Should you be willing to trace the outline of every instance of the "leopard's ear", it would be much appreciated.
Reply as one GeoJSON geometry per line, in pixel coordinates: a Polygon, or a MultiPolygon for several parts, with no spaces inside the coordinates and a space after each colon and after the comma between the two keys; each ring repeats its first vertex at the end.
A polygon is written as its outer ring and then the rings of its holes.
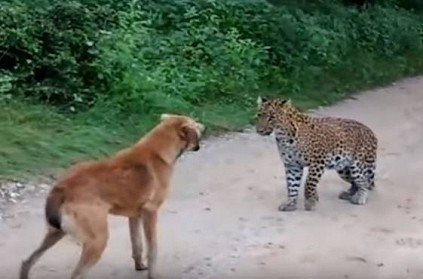
{"type": "Polygon", "coordinates": [[[292,106],[292,102],[291,99],[285,99],[282,101],[282,105],[287,106],[292,106]]]}
{"type": "Polygon", "coordinates": [[[267,97],[259,96],[257,99],[257,106],[260,108],[261,107],[263,103],[268,101],[268,98],[267,97]]]}
{"type": "Polygon", "coordinates": [[[257,107],[260,108],[262,106],[263,102],[263,98],[260,96],[258,96],[256,103],[257,101],[257,107]]]}

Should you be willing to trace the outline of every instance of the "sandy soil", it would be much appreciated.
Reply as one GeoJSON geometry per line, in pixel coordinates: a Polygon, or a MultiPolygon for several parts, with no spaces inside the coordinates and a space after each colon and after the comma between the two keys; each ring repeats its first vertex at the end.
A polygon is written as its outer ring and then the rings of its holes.
{"type": "MultiPolygon", "coordinates": [[[[316,110],[314,114],[348,117],[362,121],[374,129],[380,140],[376,190],[371,193],[367,206],[356,206],[337,198],[338,193],[348,186],[332,171],[326,172],[319,186],[320,200],[316,212],[305,212],[302,204],[297,212],[278,212],[277,207],[286,197],[283,167],[277,154],[273,137],[261,137],[252,132],[239,133],[205,141],[201,152],[184,157],[178,164],[171,193],[161,212],[159,223],[159,265],[161,278],[256,278],[327,279],[357,278],[364,279],[391,278],[423,278],[423,191],[420,173],[423,169],[423,78],[413,78],[390,87],[368,92],[332,107],[316,110]]],[[[43,214],[44,192],[30,196],[25,203],[20,203],[9,209],[14,217],[0,223],[0,271],[2,279],[17,278],[18,265],[38,244],[44,231],[43,214]]],[[[111,217],[111,238],[102,260],[92,271],[89,278],[146,278],[144,272],[134,272],[132,264],[127,222],[124,218],[111,217]]],[[[65,239],[47,253],[32,271],[32,279],[68,278],[79,256],[79,246],[69,239],[65,239]]]]}

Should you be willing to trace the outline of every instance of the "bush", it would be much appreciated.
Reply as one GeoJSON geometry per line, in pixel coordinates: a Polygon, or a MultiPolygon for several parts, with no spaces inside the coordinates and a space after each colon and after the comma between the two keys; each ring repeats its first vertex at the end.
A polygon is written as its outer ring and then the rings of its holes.
{"type": "Polygon", "coordinates": [[[20,93],[54,105],[71,105],[85,97],[84,101],[89,104],[94,99],[90,94],[90,89],[96,87],[95,81],[91,77],[95,70],[90,65],[96,56],[95,43],[101,35],[102,30],[113,26],[117,21],[114,11],[103,6],[88,6],[76,1],[53,1],[35,6],[17,1],[6,1],[0,5],[0,53],[1,51],[0,70],[10,73],[16,78],[14,93],[20,93]]]}
{"type": "Polygon", "coordinates": [[[224,29],[220,27],[221,16],[213,9],[202,10],[195,7],[187,8],[173,24],[172,29],[168,30],[163,20],[168,14],[160,14],[152,11],[142,12],[134,7],[133,13],[122,19],[121,25],[104,37],[99,43],[100,55],[94,66],[98,69],[99,77],[107,87],[101,90],[108,93],[104,100],[119,104],[125,110],[132,107],[133,111],[140,110],[140,103],[143,111],[148,112],[164,108],[182,109],[186,110],[193,106],[198,106],[209,101],[220,102],[233,102],[243,104],[249,97],[248,93],[259,88],[261,74],[265,67],[267,60],[267,55],[265,49],[249,38],[242,38],[238,30],[230,26],[224,29]],[[151,20],[151,18],[160,18],[160,22],[151,20]]]}
{"type": "Polygon", "coordinates": [[[240,1],[236,0],[144,0],[128,2],[112,0],[94,0],[64,1],[45,0],[34,5],[33,1],[0,1],[0,93],[28,97],[57,107],[80,111],[89,109],[107,112],[104,117],[117,114],[149,116],[165,110],[179,112],[203,111],[216,106],[229,106],[242,110],[250,105],[258,92],[271,90],[275,94],[289,95],[300,100],[313,100],[324,102],[341,97],[352,90],[369,85],[373,85],[423,70],[421,57],[423,26],[422,15],[418,13],[418,1],[409,0],[387,1],[362,10],[345,6],[341,0],[323,1],[278,1],[278,5],[259,0],[240,1]],[[401,8],[414,8],[416,12],[401,8]]]}

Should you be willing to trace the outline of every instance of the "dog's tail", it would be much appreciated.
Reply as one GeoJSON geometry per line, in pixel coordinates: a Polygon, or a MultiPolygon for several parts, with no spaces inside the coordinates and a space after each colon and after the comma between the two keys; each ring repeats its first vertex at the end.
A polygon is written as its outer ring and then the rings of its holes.
{"type": "Polygon", "coordinates": [[[61,221],[61,207],[64,201],[64,194],[62,189],[54,188],[53,188],[51,192],[49,194],[46,201],[45,208],[45,216],[47,221],[49,225],[58,230],[62,230],[61,221]]]}

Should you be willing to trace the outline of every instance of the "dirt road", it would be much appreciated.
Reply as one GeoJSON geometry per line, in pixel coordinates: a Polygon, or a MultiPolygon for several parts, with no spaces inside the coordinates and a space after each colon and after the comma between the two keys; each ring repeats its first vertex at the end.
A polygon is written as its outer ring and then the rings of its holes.
{"type": "MultiPolygon", "coordinates": [[[[272,137],[261,137],[252,132],[239,133],[205,141],[201,151],[185,157],[179,162],[169,198],[161,212],[159,223],[159,265],[161,278],[279,278],[302,279],[334,279],[423,278],[423,78],[414,78],[399,83],[391,87],[369,92],[334,106],[316,111],[315,114],[349,117],[362,121],[374,129],[380,140],[379,159],[375,191],[371,193],[367,206],[356,206],[337,198],[338,193],[348,186],[332,171],[326,172],[319,186],[320,202],[315,212],[305,212],[302,204],[297,212],[278,212],[277,208],[286,195],[283,169],[272,137]]],[[[14,217],[0,223],[0,271],[2,279],[16,279],[20,261],[38,244],[44,231],[43,214],[43,192],[28,198],[26,203],[14,205],[9,211],[14,217]]],[[[111,217],[111,238],[102,260],[92,271],[89,278],[147,278],[145,273],[134,272],[132,264],[127,222],[124,218],[111,217]]],[[[68,278],[79,256],[79,246],[67,238],[49,251],[32,272],[32,279],[68,278]]]]}

